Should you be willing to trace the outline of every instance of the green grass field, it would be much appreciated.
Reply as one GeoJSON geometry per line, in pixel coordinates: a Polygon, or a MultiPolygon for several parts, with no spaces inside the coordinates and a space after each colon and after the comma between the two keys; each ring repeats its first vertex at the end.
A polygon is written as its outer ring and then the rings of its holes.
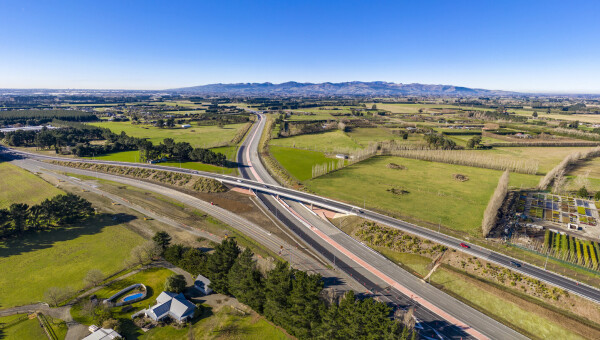
{"type": "Polygon", "coordinates": [[[265,339],[290,339],[284,332],[261,317],[250,315],[243,316],[233,310],[229,306],[225,306],[214,312],[209,306],[203,306],[207,309],[201,319],[196,322],[192,325],[192,331],[188,328],[180,329],[179,330],[172,327],[157,327],[144,334],[140,339],[146,340],[179,339],[221,339],[225,340],[234,339],[260,340],[265,339]]]}
{"type": "MultiPolygon", "coordinates": [[[[15,340],[33,340],[46,339],[47,335],[40,326],[37,318],[24,320],[23,321],[4,329],[0,329],[0,339],[15,340]]],[[[0,324],[8,323],[24,316],[24,314],[13,315],[4,317],[0,317],[0,324]]],[[[64,339],[66,332],[66,325],[59,327],[53,327],[58,338],[60,339],[64,339]]]]}
{"type": "Polygon", "coordinates": [[[271,146],[270,151],[274,158],[293,176],[300,181],[309,180],[312,176],[312,166],[316,164],[321,164],[333,161],[337,162],[337,159],[329,158],[325,156],[322,152],[303,150],[285,147],[271,146]]]}
{"type": "Polygon", "coordinates": [[[338,130],[321,133],[301,135],[291,137],[272,139],[269,145],[304,149],[324,152],[335,152],[356,150],[361,148],[361,146],[355,142],[347,135],[343,132],[338,130]]]}
{"type": "Polygon", "coordinates": [[[393,134],[391,129],[384,128],[378,127],[380,128],[355,128],[350,131],[346,133],[352,140],[363,147],[367,147],[371,142],[380,142],[394,140],[404,143],[414,143],[423,141],[423,137],[420,135],[409,135],[407,140],[403,140],[401,136],[393,134]]]}
{"type": "MultiPolygon", "coordinates": [[[[431,162],[395,157],[375,157],[343,169],[306,182],[307,187],[314,192],[322,195],[347,201],[362,206],[364,202],[369,207],[392,212],[437,224],[441,219],[441,223],[453,229],[464,231],[479,235],[483,212],[497,184],[501,171],[431,162]],[[386,168],[390,162],[405,166],[407,170],[398,170],[386,168]],[[402,195],[396,195],[386,190],[393,188],[406,190],[410,193],[402,195]],[[458,181],[453,178],[454,173],[468,176],[469,180],[465,182],[458,181]]],[[[538,176],[518,174],[511,174],[511,186],[526,188],[536,186],[539,180],[538,176]]]]}
{"type": "Polygon", "coordinates": [[[46,199],[59,194],[65,193],[33,174],[16,166],[6,162],[0,162],[0,208],[7,208],[13,203],[26,203],[30,205],[36,204],[46,199]]]}
{"type": "Polygon", "coordinates": [[[111,274],[123,268],[123,262],[129,255],[131,249],[143,241],[142,237],[120,224],[115,225],[113,220],[107,217],[90,220],[80,225],[67,228],[25,235],[18,239],[10,239],[0,243],[0,303],[3,308],[37,302],[42,300],[44,292],[50,287],[71,287],[75,289],[80,289],[84,287],[83,278],[90,269],[99,269],[106,274],[111,274]]]}
{"type": "Polygon", "coordinates": [[[546,173],[560,163],[567,155],[577,151],[585,151],[590,149],[590,147],[495,147],[494,149],[484,151],[504,156],[511,156],[520,159],[533,159],[539,161],[539,168],[538,173],[546,174],[546,173]]]}
{"type": "Polygon", "coordinates": [[[301,109],[299,110],[293,110],[295,111],[299,111],[299,113],[294,113],[285,119],[291,121],[324,120],[332,120],[337,119],[325,111],[315,110],[306,109],[306,110],[301,109]],[[300,113],[303,112],[309,112],[314,113],[309,115],[300,113]]]}
{"type": "Polygon", "coordinates": [[[187,142],[196,147],[208,148],[230,142],[235,136],[238,130],[242,128],[245,124],[234,124],[226,125],[222,128],[215,126],[199,126],[192,122],[192,128],[182,129],[184,128],[162,129],[148,125],[134,125],[129,122],[97,122],[88,124],[92,125],[107,128],[116,133],[120,133],[123,131],[130,136],[140,138],[148,138],[151,142],[156,143],[162,142],[166,138],[172,138],[177,142],[187,142]]]}
{"type": "Polygon", "coordinates": [[[569,330],[537,314],[526,310],[513,301],[499,297],[479,287],[464,281],[460,276],[447,270],[443,269],[435,272],[432,276],[432,281],[443,285],[445,289],[460,296],[481,309],[535,335],[542,339],[583,339],[569,330]]]}

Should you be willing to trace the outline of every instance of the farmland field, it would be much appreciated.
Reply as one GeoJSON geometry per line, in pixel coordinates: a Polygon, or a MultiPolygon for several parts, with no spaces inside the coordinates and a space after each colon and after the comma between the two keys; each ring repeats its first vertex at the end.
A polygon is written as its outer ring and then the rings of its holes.
{"type": "Polygon", "coordinates": [[[108,217],[98,217],[76,226],[54,230],[27,234],[17,239],[10,239],[0,243],[0,299],[3,308],[41,301],[45,291],[50,287],[71,287],[78,290],[84,286],[82,281],[89,269],[99,269],[106,274],[111,274],[123,268],[123,260],[128,257],[131,249],[142,242],[142,237],[120,224],[115,225],[113,220],[108,217]]]}
{"type": "Polygon", "coordinates": [[[485,151],[500,155],[513,156],[522,159],[533,159],[539,161],[539,168],[538,172],[544,174],[546,173],[560,163],[567,155],[577,151],[585,151],[590,149],[590,147],[496,147],[491,150],[485,151]]]}
{"type": "Polygon", "coordinates": [[[333,152],[353,150],[361,148],[361,146],[355,142],[343,132],[338,130],[321,133],[300,135],[291,137],[272,139],[269,145],[305,149],[309,150],[327,152],[333,152]]]}
{"type": "MultiPolygon", "coordinates": [[[[37,318],[24,320],[4,329],[0,329],[0,339],[36,340],[48,338],[46,334],[40,326],[37,318]]],[[[65,338],[67,330],[66,324],[60,320],[46,316],[47,319],[58,339],[61,340],[65,338]]],[[[28,316],[25,314],[17,314],[15,315],[0,317],[0,325],[12,322],[12,321],[28,316]]]]}
{"type": "Polygon", "coordinates": [[[316,164],[321,164],[333,161],[333,158],[328,158],[321,152],[296,149],[292,148],[272,146],[270,150],[274,158],[293,176],[300,181],[306,180],[312,178],[312,166],[316,164]]]}
{"type": "Polygon", "coordinates": [[[393,134],[391,129],[383,128],[353,128],[351,131],[346,133],[348,136],[358,144],[364,147],[368,146],[372,142],[380,142],[385,141],[394,140],[405,143],[410,143],[421,142],[423,139],[421,135],[415,135],[409,134],[408,139],[403,141],[402,136],[393,134]]]}
{"type": "Polygon", "coordinates": [[[6,162],[0,162],[0,208],[6,208],[13,203],[26,203],[31,205],[39,203],[45,199],[50,198],[56,195],[65,193],[33,174],[16,166],[6,162]]]}
{"type": "Polygon", "coordinates": [[[593,178],[600,179],[600,157],[596,157],[589,160],[582,161],[576,166],[577,167],[570,172],[569,171],[569,175],[586,175],[593,178]]]}
{"type": "MultiPolygon", "coordinates": [[[[376,157],[306,182],[307,187],[318,194],[362,205],[364,200],[366,206],[415,218],[437,224],[441,220],[442,224],[451,228],[479,235],[483,212],[497,184],[501,171],[431,162],[395,157],[376,157]],[[461,182],[454,179],[454,174],[462,174],[469,177],[469,181],[461,182]],[[387,167],[390,162],[405,166],[406,170],[391,169],[387,167]],[[387,190],[393,189],[397,192],[404,190],[409,192],[404,194],[395,194],[387,190]]],[[[511,174],[511,186],[527,188],[536,186],[540,177],[532,175],[511,174]]]]}
{"type": "Polygon", "coordinates": [[[311,111],[308,109],[306,110],[296,110],[294,111],[305,112],[310,112],[315,114],[308,115],[299,113],[295,113],[288,117],[286,119],[290,121],[294,121],[317,120],[332,120],[337,119],[328,113],[320,110],[315,110],[311,111]]]}
{"type": "Polygon", "coordinates": [[[188,142],[194,147],[210,148],[210,147],[222,145],[231,141],[235,136],[238,130],[242,128],[245,124],[232,124],[226,125],[222,128],[215,126],[199,126],[192,122],[192,127],[187,129],[179,128],[168,129],[168,128],[161,129],[150,125],[134,125],[129,122],[98,122],[89,124],[92,125],[109,129],[117,134],[123,131],[130,136],[140,138],[147,138],[154,143],[162,142],[166,138],[172,138],[177,142],[188,142]]]}

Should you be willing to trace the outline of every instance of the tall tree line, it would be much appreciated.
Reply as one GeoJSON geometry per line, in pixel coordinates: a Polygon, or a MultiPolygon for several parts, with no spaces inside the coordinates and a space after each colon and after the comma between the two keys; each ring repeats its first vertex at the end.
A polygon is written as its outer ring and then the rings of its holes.
{"type": "Polygon", "coordinates": [[[402,339],[415,338],[417,334],[390,318],[392,308],[371,298],[358,300],[352,291],[346,293],[339,303],[328,304],[320,298],[324,285],[322,277],[318,274],[311,274],[291,268],[287,262],[277,262],[274,268],[263,275],[258,269],[252,251],[247,248],[241,251],[234,239],[227,239],[217,246],[212,254],[206,254],[197,249],[178,245],[165,245],[164,234],[154,240],[164,248],[163,258],[195,275],[202,274],[211,280],[210,287],[217,292],[233,296],[291,334],[301,339],[402,339]]]}
{"type": "Polygon", "coordinates": [[[93,214],[94,210],[90,202],[76,195],[68,193],[68,194],[54,196],[53,198],[45,200],[39,204],[31,206],[24,203],[14,203],[7,209],[0,209],[0,238],[11,236],[18,236],[29,231],[35,231],[62,226],[79,221],[93,214]]]}
{"type": "Polygon", "coordinates": [[[221,153],[216,153],[207,149],[193,147],[187,142],[176,143],[172,138],[165,138],[162,143],[156,145],[144,138],[129,137],[124,131],[117,135],[108,129],[89,126],[84,124],[69,122],[67,126],[57,129],[49,129],[45,128],[39,131],[23,130],[12,131],[0,136],[11,146],[17,146],[36,147],[40,149],[55,149],[56,153],[61,153],[64,147],[69,146],[72,153],[79,157],[90,157],[115,152],[135,150],[140,150],[140,160],[149,161],[167,158],[183,161],[196,161],[208,164],[221,165],[226,164],[226,156],[221,153]],[[89,144],[95,140],[107,140],[103,145],[89,144]]]}

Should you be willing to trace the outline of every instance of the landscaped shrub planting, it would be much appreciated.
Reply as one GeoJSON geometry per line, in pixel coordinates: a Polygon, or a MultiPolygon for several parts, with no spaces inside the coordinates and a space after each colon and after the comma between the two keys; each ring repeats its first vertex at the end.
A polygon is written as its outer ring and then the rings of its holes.
{"type": "Polygon", "coordinates": [[[135,167],[119,166],[82,162],[74,162],[52,161],[53,164],[108,173],[123,175],[163,183],[196,191],[203,192],[223,192],[228,190],[221,182],[213,179],[198,177],[182,173],[135,167]],[[197,180],[192,182],[195,177],[197,180]]]}

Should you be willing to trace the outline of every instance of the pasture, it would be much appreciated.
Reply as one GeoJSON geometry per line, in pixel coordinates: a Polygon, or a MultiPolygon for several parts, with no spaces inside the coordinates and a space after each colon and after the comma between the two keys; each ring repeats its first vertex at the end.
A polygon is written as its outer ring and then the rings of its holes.
{"type": "Polygon", "coordinates": [[[338,130],[337,130],[320,133],[308,134],[289,137],[272,139],[269,145],[284,147],[326,152],[345,152],[359,149],[362,147],[351,139],[348,135],[343,132],[338,130]]]}
{"type": "Polygon", "coordinates": [[[407,140],[403,140],[402,136],[392,133],[393,129],[380,127],[376,128],[354,128],[349,132],[346,133],[347,136],[351,138],[354,142],[363,147],[367,147],[370,143],[375,142],[381,142],[393,140],[403,143],[417,143],[423,141],[423,137],[420,135],[409,134],[407,140]]]}
{"type": "Polygon", "coordinates": [[[312,176],[312,169],[313,165],[326,163],[335,159],[331,158],[327,158],[322,152],[304,150],[285,147],[271,146],[270,151],[274,158],[293,176],[300,181],[304,181],[310,179],[312,176]]]}
{"type": "Polygon", "coordinates": [[[188,142],[194,147],[210,148],[223,145],[229,143],[236,135],[236,133],[246,124],[229,124],[222,127],[214,126],[200,126],[193,122],[191,123],[192,127],[187,129],[176,127],[171,129],[167,128],[160,128],[149,125],[134,125],[129,122],[97,122],[89,124],[100,127],[107,128],[118,134],[123,131],[130,136],[140,138],[145,138],[154,143],[160,143],[166,138],[172,138],[177,142],[188,142]]]}
{"type": "Polygon", "coordinates": [[[59,194],[65,193],[37,176],[29,172],[7,162],[0,162],[0,208],[7,208],[13,203],[25,203],[31,205],[39,203],[44,200],[59,194]]]}
{"type": "Polygon", "coordinates": [[[42,300],[44,292],[51,287],[71,287],[77,290],[84,287],[83,278],[90,269],[99,269],[106,275],[114,273],[123,268],[123,262],[129,255],[131,249],[143,241],[142,237],[130,230],[124,224],[117,224],[108,216],[99,216],[80,224],[71,227],[26,234],[16,239],[10,239],[0,242],[0,297],[3,308],[38,302],[42,300]]]}
{"type": "Polygon", "coordinates": [[[510,156],[522,159],[531,159],[539,161],[539,167],[538,172],[542,174],[546,173],[557,165],[568,155],[576,151],[586,151],[592,148],[590,147],[494,147],[493,149],[484,151],[491,153],[506,156],[510,156]]]}
{"type": "MultiPolygon", "coordinates": [[[[40,326],[37,318],[26,319],[6,328],[0,330],[0,339],[36,340],[48,338],[46,334],[40,326]]],[[[65,338],[67,331],[67,326],[63,321],[51,318],[51,316],[45,316],[58,339],[61,340],[65,338]]],[[[27,314],[17,314],[15,315],[0,317],[0,325],[9,323],[19,319],[27,318],[27,314]]]]}
{"type": "MultiPolygon", "coordinates": [[[[397,157],[384,157],[378,156],[306,182],[307,187],[315,193],[349,202],[362,206],[363,202],[368,207],[422,220],[435,224],[441,223],[449,228],[470,233],[474,235],[480,235],[480,228],[483,212],[497,184],[502,171],[416,160],[397,157]],[[470,180],[463,182],[454,179],[454,174],[462,174],[467,176],[470,180]],[[387,168],[389,163],[405,166],[405,170],[387,168]]],[[[528,188],[537,185],[539,176],[512,173],[510,186],[528,188]]]]}

